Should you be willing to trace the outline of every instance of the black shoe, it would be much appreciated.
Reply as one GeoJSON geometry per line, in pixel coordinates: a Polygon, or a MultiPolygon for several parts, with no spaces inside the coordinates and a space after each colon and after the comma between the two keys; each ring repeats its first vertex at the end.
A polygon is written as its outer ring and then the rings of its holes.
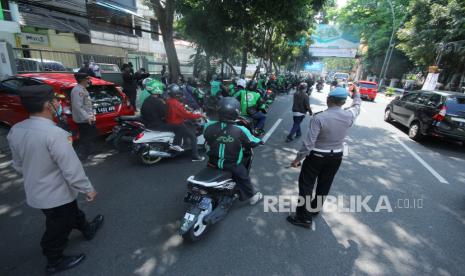
{"type": "Polygon", "coordinates": [[[92,240],[95,236],[99,228],[102,226],[104,219],[103,215],[97,215],[89,224],[88,228],[84,231],[83,230],[83,234],[86,240],[92,240]]]}
{"type": "Polygon", "coordinates": [[[285,141],[288,142],[294,141],[293,140],[293,139],[289,137],[287,137],[285,141]]]}
{"type": "Polygon", "coordinates": [[[310,220],[302,220],[298,218],[294,215],[295,216],[290,215],[287,217],[287,221],[294,225],[306,228],[310,229],[312,222],[311,218],[310,220]]]}
{"type": "Polygon", "coordinates": [[[54,274],[59,272],[62,271],[70,269],[78,265],[85,259],[85,255],[83,254],[78,254],[80,255],[72,256],[63,256],[58,262],[51,264],[47,264],[46,268],[46,272],[49,274],[54,274]]]}
{"type": "Polygon", "coordinates": [[[296,138],[300,138],[302,135],[303,134],[298,134],[294,137],[296,138]]]}

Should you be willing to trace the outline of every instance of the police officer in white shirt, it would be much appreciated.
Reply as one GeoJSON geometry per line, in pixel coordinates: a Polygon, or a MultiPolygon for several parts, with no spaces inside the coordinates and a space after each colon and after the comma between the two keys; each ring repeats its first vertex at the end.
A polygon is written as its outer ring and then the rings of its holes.
{"type": "Polygon", "coordinates": [[[344,141],[348,130],[354,123],[355,119],[359,115],[361,102],[360,94],[356,92],[352,106],[346,110],[341,108],[345,103],[348,96],[348,92],[345,88],[337,87],[328,94],[327,103],[328,109],[322,112],[317,113],[311,118],[308,130],[303,142],[303,144],[295,159],[291,164],[291,167],[298,167],[305,157],[299,177],[299,195],[305,199],[305,205],[297,207],[295,215],[288,216],[287,219],[290,223],[307,228],[310,228],[312,221],[312,216],[317,215],[321,209],[325,198],[328,194],[334,178],[342,161],[344,141]],[[311,199],[315,183],[316,181],[316,197],[311,199]],[[306,200],[311,200],[311,204],[307,204],[306,200]]]}
{"type": "Polygon", "coordinates": [[[42,252],[47,257],[48,263],[45,270],[49,273],[53,273],[74,267],[83,261],[85,257],[83,254],[72,256],[63,255],[70,232],[74,229],[81,231],[85,239],[91,240],[103,222],[103,215],[98,215],[89,223],[86,219],[85,215],[78,207],[76,199],[79,193],[85,194],[87,201],[93,201],[97,193],[87,177],[81,164],[72,146],[72,141],[69,133],[57,126],[54,121],[59,114],[61,109],[60,102],[54,97],[53,88],[47,85],[36,85],[22,88],[19,92],[22,103],[25,108],[30,114],[30,118],[18,123],[12,127],[7,137],[11,151],[15,170],[22,175],[28,205],[34,208],[41,209],[46,218],[46,229],[41,241],[42,252]]]}
{"type": "Polygon", "coordinates": [[[78,73],[74,75],[77,82],[75,87],[71,90],[71,104],[73,121],[76,123],[79,131],[79,137],[77,151],[82,159],[86,159],[91,154],[95,152],[95,141],[98,135],[98,131],[96,127],[96,120],[91,99],[87,88],[90,84],[90,79],[88,75],[84,73],[78,73]]]}

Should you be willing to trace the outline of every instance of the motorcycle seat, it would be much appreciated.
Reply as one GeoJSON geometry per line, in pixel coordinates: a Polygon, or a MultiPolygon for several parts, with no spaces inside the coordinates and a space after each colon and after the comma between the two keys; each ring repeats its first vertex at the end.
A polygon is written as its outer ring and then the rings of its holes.
{"type": "Polygon", "coordinates": [[[141,119],[141,117],[136,115],[132,116],[121,116],[117,117],[117,120],[120,121],[140,121],[141,119]]]}
{"type": "Polygon", "coordinates": [[[192,183],[211,187],[219,185],[227,181],[231,180],[232,176],[231,172],[221,170],[213,168],[208,167],[203,169],[198,173],[194,176],[189,177],[188,181],[192,183]]]}

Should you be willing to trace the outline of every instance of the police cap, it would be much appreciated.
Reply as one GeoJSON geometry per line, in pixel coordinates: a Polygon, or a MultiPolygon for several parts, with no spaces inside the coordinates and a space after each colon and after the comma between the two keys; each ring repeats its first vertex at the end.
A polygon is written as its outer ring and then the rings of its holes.
{"type": "Polygon", "coordinates": [[[331,91],[328,96],[329,97],[341,98],[343,99],[347,98],[349,94],[347,90],[347,89],[341,87],[337,87],[331,91]]]}

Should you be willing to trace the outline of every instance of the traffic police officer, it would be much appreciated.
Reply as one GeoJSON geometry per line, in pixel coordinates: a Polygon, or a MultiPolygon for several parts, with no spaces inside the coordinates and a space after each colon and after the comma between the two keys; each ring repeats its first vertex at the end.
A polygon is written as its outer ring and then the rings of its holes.
{"type": "Polygon", "coordinates": [[[63,250],[65,249],[68,237],[72,229],[80,230],[88,241],[92,239],[103,222],[103,216],[98,215],[89,224],[84,214],[78,207],[76,200],[78,193],[84,193],[88,201],[93,201],[97,194],[85,173],[81,164],[71,144],[70,134],[56,125],[54,121],[59,110],[60,103],[54,97],[53,88],[46,85],[37,85],[24,87],[19,91],[22,104],[30,114],[30,118],[18,123],[12,127],[7,137],[11,150],[14,169],[23,176],[27,204],[34,208],[41,209],[46,218],[46,229],[41,241],[42,252],[47,257],[48,263],[46,269],[47,273],[52,273],[71,268],[82,262],[85,256],[82,254],[74,256],[63,256],[63,250]]]}
{"type": "Polygon", "coordinates": [[[94,141],[99,133],[95,125],[96,117],[95,117],[91,99],[87,88],[91,84],[88,75],[83,73],[76,73],[75,77],[77,84],[71,91],[71,95],[72,117],[78,128],[79,134],[78,151],[82,158],[85,159],[95,150],[94,141]]]}
{"type": "Polygon", "coordinates": [[[348,92],[345,88],[337,87],[327,96],[327,103],[328,109],[320,113],[316,113],[310,121],[309,128],[302,146],[295,159],[291,164],[291,167],[298,167],[305,157],[299,177],[299,196],[305,200],[304,204],[299,204],[296,210],[296,214],[287,217],[287,220],[292,224],[308,228],[311,226],[312,216],[318,214],[322,207],[325,198],[328,194],[334,178],[342,161],[344,142],[348,130],[353,124],[360,111],[361,100],[358,91],[355,95],[352,106],[347,109],[342,109],[348,96],[348,92]],[[316,193],[316,198],[311,198],[315,182],[317,182],[316,193]],[[311,203],[308,205],[306,201],[311,199],[311,203]]]}

